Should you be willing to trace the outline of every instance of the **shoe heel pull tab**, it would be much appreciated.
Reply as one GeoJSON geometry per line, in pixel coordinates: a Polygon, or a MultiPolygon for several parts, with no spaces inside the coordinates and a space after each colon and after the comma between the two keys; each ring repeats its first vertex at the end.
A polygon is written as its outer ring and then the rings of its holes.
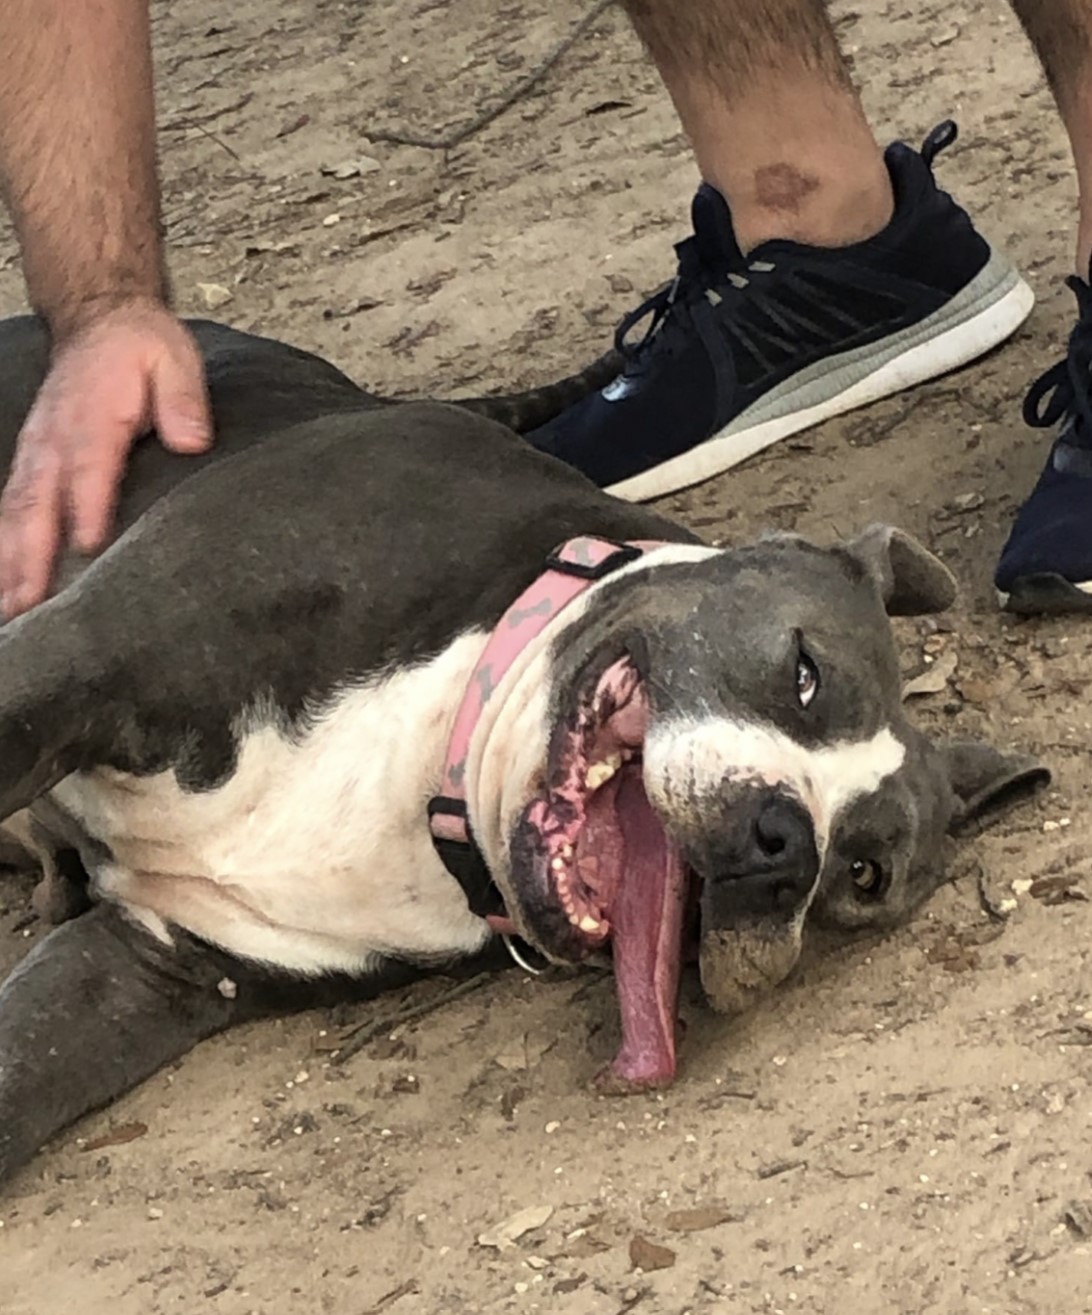
{"type": "Polygon", "coordinates": [[[931,130],[924,140],[921,150],[921,155],[926,165],[931,168],[936,157],[956,141],[958,134],[958,127],[954,120],[948,119],[940,123],[931,130]]]}

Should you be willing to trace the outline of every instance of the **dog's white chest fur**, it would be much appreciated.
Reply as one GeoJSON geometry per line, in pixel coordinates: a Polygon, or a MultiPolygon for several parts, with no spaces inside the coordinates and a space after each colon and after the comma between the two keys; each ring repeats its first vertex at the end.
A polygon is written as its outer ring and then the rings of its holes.
{"type": "Polygon", "coordinates": [[[485,633],[464,634],[432,661],[343,693],[312,730],[293,742],[259,719],[243,736],[236,772],[221,788],[203,794],[180,790],[172,772],[142,779],[104,770],[70,776],[53,791],[57,802],[114,855],[92,875],[99,894],[121,902],[156,930],[172,921],[238,954],[302,972],[367,970],[377,954],[439,956],[476,951],[489,936],[485,924],[469,912],[463,892],[437,859],[427,825],[426,804],[439,785],[446,745],[462,691],[485,644],[485,633]]]}

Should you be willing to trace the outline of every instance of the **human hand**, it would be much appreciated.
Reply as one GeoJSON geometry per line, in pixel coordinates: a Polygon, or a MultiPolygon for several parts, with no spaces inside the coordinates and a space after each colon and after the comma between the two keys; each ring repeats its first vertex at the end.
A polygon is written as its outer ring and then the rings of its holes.
{"type": "Polygon", "coordinates": [[[34,606],[46,596],[64,533],[80,552],[93,553],[104,545],[112,526],[118,491],[132,443],[154,427],[166,449],[191,454],[206,450],[212,441],[212,428],[201,356],[188,330],[161,303],[136,298],[84,319],[74,331],[55,340],[50,369],[21,430],[9,478],[0,498],[0,604],[9,619],[34,606]]]}

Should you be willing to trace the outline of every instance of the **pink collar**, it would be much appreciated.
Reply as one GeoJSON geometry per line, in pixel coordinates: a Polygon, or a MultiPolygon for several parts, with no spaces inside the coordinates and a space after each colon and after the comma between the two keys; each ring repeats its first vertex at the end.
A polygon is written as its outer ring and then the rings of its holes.
{"type": "Polygon", "coordinates": [[[470,741],[482,711],[521,652],[570,602],[581,594],[589,585],[660,545],[665,541],[635,541],[620,543],[592,536],[581,536],[566,541],[547,558],[544,572],[509,606],[491,635],[467,685],[451,734],[440,793],[429,802],[428,813],[432,836],[442,860],[465,887],[465,849],[474,847],[467,814],[464,776],[470,741]]]}

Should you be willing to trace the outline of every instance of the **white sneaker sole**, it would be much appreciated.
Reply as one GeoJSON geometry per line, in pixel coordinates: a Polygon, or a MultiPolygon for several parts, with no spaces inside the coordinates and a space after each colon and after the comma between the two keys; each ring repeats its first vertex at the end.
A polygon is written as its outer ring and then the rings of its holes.
{"type": "Polygon", "coordinates": [[[1002,255],[996,253],[970,285],[928,318],[902,332],[857,351],[830,358],[793,377],[754,404],[708,440],[658,466],[608,487],[607,492],[632,502],[660,498],[717,476],[779,441],[822,422],[951,371],[978,358],[1011,336],[1027,318],[1034,304],[1034,292],[1002,255]]]}

